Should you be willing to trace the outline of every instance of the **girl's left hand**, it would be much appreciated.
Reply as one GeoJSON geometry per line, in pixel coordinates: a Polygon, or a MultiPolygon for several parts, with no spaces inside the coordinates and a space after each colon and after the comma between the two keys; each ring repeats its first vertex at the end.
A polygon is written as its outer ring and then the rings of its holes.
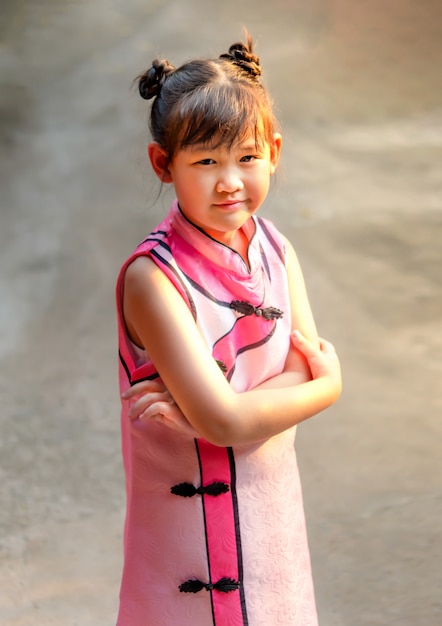
{"type": "Polygon", "coordinates": [[[341,372],[340,363],[333,344],[319,337],[318,344],[313,343],[305,338],[297,329],[291,333],[291,340],[293,344],[304,356],[307,359],[313,379],[326,378],[330,383],[336,398],[340,395],[342,387],[341,372]]]}
{"type": "Polygon", "coordinates": [[[138,419],[142,421],[152,420],[160,422],[168,427],[193,437],[200,437],[199,433],[195,430],[185,417],[162,382],[156,381],[142,381],[137,383],[124,392],[121,396],[123,400],[135,400],[130,407],[129,414],[130,419],[134,420],[138,419]]]}

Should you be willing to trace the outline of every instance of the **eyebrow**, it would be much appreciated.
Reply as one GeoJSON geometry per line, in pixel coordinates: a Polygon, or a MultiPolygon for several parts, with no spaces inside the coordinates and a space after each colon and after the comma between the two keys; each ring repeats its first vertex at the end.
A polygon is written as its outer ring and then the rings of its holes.
{"type": "Polygon", "coordinates": [[[194,153],[209,151],[212,151],[216,149],[216,147],[212,147],[208,144],[193,144],[191,145],[185,146],[185,150],[189,152],[194,153]]]}
{"type": "MultiPolygon", "coordinates": [[[[218,150],[222,146],[212,146],[209,144],[194,144],[185,147],[185,149],[192,153],[207,152],[205,151],[212,152],[218,150]]],[[[234,144],[229,150],[249,151],[254,152],[260,149],[260,146],[253,141],[251,141],[246,143],[234,144]]]]}
{"type": "Polygon", "coordinates": [[[252,143],[240,144],[238,145],[238,149],[242,151],[256,151],[259,149],[259,145],[258,145],[254,142],[252,143]]]}

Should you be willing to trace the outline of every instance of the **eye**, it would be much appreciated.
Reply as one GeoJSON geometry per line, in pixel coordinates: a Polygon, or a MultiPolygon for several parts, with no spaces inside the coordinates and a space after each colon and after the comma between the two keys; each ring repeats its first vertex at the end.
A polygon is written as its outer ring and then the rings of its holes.
{"type": "Polygon", "coordinates": [[[206,158],[198,161],[197,164],[202,165],[210,165],[215,163],[216,162],[212,159],[210,158],[206,158]]]}
{"type": "Polygon", "coordinates": [[[242,157],[240,161],[243,162],[247,163],[252,162],[258,157],[254,155],[247,155],[243,157],[242,157]]]}

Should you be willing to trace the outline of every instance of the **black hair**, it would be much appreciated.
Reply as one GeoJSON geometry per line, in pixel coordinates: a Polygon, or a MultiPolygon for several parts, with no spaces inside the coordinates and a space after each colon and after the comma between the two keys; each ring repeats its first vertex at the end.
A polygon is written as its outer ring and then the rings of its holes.
{"type": "Polygon", "coordinates": [[[261,67],[259,58],[254,54],[251,37],[247,33],[247,43],[238,42],[232,45],[227,53],[215,59],[199,59],[190,61],[177,68],[165,60],[154,59],[151,67],[138,78],[139,93],[145,99],[153,99],[149,124],[153,140],[159,143],[166,150],[168,163],[179,149],[198,144],[209,145],[214,148],[222,144],[232,145],[253,134],[257,145],[272,140],[277,123],[273,115],[271,98],[261,79],[261,67]]]}

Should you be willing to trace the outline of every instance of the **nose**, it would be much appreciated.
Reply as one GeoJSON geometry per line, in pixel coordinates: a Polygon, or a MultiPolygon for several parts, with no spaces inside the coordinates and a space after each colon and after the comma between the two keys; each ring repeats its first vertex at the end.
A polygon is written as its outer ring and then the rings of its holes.
{"type": "Polygon", "coordinates": [[[215,189],[219,193],[227,193],[231,194],[244,188],[244,184],[239,174],[235,168],[225,168],[221,172],[217,181],[215,189]]]}

